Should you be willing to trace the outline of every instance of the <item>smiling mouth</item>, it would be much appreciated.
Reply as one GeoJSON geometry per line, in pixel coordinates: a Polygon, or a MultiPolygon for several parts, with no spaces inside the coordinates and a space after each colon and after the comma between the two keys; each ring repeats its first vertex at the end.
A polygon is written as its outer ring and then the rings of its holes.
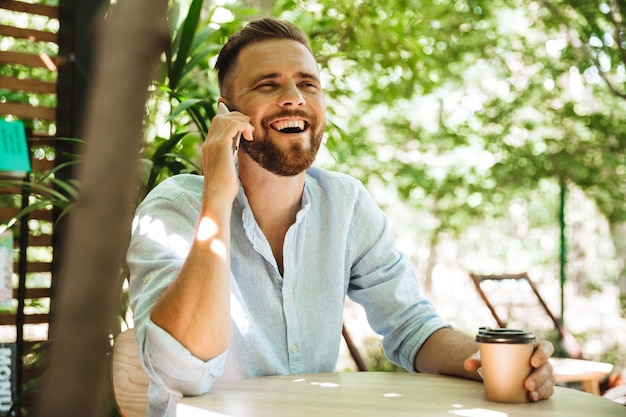
{"type": "Polygon", "coordinates": [[[272,128],[282,133],[292,134],[295,133],[300,133],[307,129],[308,123],[303,120],[299,119],[297,120],[280,120],[271,124],[272,128]]]}

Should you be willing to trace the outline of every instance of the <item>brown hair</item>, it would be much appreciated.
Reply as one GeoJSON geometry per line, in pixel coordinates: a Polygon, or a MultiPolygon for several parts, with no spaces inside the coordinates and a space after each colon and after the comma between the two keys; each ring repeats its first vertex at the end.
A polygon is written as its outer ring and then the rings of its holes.
{"type": "Polygon", "coordinates": [[[230,36],[220,52],[214,67],[217,72],[220,91],[223,91],[225,83],[231,69],[235,62],[240,51],[246,46],[266,40],[273,39],[290,39],[302,43],[313,55],[307,36],[298,28],[294,24],[271,17],[268,17],[252,21],[239,31],[230,36]]]}

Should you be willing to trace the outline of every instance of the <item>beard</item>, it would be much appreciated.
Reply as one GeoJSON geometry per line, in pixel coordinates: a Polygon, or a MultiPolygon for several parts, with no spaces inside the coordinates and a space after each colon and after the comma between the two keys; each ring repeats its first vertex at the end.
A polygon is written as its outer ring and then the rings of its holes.
{"type": "MultiPolygon", "coordinates": [[[[260,122],[263,130],[259,136],[255,136],[253,141],[248,141],[242,140],[240,145],[242,150],[248,154],[252,159],[265,169],[275,174],[282,176],[294,176],[308,169],[313,164],[321,144],[324,130],[324,126],[318,126],[318,122],[317,118],[312,119],[308,129],[311,133],[311,139],[309,147],[305,148],[302,141],[292,139],[291,145],[288,149],[284,150],[277,146],[272,140],[271,135],[272,129],[269,125],[269,120],[278,117],[273,114],[271,118],[265,118],[260,122]]],[[[277,116],[280,117],[287,117],[297,115],[303,117],[306,115],[295,112],[287,112],[277,116]]]]}

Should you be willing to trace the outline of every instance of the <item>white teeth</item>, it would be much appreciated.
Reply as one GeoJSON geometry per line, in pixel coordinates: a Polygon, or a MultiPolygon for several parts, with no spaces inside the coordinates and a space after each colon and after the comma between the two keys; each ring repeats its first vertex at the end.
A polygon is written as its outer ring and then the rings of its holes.
{"type": "Polygon", "coordinates": [[[303,120],[282,120],[272,124],[275,129],[280,131],[284,129],[291,128],[297,128],[304,131],[305,123],[303,120]]]}

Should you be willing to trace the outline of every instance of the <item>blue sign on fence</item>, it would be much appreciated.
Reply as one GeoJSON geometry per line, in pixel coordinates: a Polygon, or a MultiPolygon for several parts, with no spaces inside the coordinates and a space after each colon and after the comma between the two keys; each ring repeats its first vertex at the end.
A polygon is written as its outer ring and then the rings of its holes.
{"type": "Polygon", "coordinates": [[[5,176],[18,177],[22,177],[31,171],[30,156],[24,126],[20,120],[10,121],[0,119],[0,175],[5,176]]]}

